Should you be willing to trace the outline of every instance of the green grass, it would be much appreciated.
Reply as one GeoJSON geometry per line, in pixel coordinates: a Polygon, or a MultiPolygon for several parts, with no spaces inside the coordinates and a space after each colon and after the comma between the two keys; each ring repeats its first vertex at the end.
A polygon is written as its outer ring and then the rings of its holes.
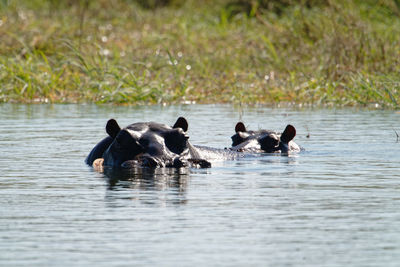
{"type": "Polygon", "coordinates": [[[187,102],[212,103],[276,104],[280,103],[338,106],[377,106],[385,108],[400,108],[400,7],[395,0],[359,1],[331,0],[324,4],[314,5],[310,8],[294,3],[283,10],[281,14],[255,6],[249,15],[243,12],[233,14],[226,6],[228,0],[212,1],[185,1],[184,5],[147,10],[141,8],[131,0],[89,1],[87,7],[85,1],[69,0],[70,5],[55,1],[0,0],[0,102],[108,103],[129,104],[177,103],[187,102]]]}

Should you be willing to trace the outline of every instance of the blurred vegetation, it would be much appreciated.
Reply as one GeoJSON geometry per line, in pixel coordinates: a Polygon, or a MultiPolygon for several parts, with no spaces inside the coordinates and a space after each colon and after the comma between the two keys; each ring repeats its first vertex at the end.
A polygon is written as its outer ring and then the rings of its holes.
{"type": "Polygon", "coordinates": [[[387,108],[400,108],[400,0],[234,0],[204,1],[186,0],[0,0],[0,102],[84,102],[138,104],[159,103],[264,103],[273,104],[280,103],[341,106],[346,105],[377,106],[387,108]]]}

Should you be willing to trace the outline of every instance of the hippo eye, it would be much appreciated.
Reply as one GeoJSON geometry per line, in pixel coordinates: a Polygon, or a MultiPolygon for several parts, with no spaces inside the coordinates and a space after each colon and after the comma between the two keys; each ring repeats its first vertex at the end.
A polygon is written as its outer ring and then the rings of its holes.
{"type": "Polygon", "coordinates": [[[187,141],[189,137],[180,129],[173,129],[173,130],[169,132],[164,136],[165,140],[165,143],[168,149],[172,152],[177,154],[181,154],[187,147],[187,141]]]}
{"type": "Polygon", "coordinates": [[[245,139],[249,137],[250,135],[250,133],[244,132],[239,132],[238,135],[243,139],[245,139]]]}
{"type": "Polygon", "coordinates": [[[232,146],[235,146],[240,144],[246,141],[250,136],[250,134],[246,132],[239,132],[237,133],[231,137],[232,141],[232,146]]]}
{"type": "Polygon", "coordinates": [[[121,148],[125,150],[129,150],[133,152],[139,153],[143,150],[141,146],[138,142],[135,137],[131,136],[133,135],[128,132],[129,131],[123,130],[117,135],[116,140],[121,148]]]}
{"type": "Polygon", "coordinates": [[[259,139],[259,142],[262,150],[263,150],[266,152],[272,152],[276,150],[276,148],[279,144],[279,139],[277,135],[273,134],[269,134],[259,139]]]}
{"type": "Polygon", "coordinates": [[[245,141],[243,140],[245,139],[241,138],[239,134],[236,134],[231,137],[232,141],[232,146],[236,146],[245,141]]]}

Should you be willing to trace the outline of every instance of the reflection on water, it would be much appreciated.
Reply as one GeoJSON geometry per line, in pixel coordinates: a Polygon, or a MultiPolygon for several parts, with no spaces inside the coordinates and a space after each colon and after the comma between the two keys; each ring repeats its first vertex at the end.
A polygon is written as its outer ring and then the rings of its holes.
{"type": "Polygon", "coordinates": [[[182,168],[178,169],[174,168],[156,168],[158,169],[148,168],[118,169],[105,168],[104,174],[108,184],[108,190],[106,193],[106,200],[111,203],[120,198],[138,201],[142,201],[148,204],[154,203],[154,197],[164,191],[169,191],[171,196],[163,196],[165,203],[178,204],[185,204],[186,202],[185,194],[190,170],[187,168],[182,168]],[[121,194],[121,190],[128,193],[125,195],[121,194]]]}
{"type": "Polygon", "coordinates": [[[303,110],[256,107],[240,109],[226,105],[210,105],[125,107],[84,105],[17,105],[1,104],[0,109],[0,192],[0,266],[185,266],[189,265],[204,266],[397,266],[400,261],[400,193],[399,172],[400,167],[399,144],[395,131],[400,132],[400,114],[392,111],[344,109],[340,110],[303,110]],[[104,128],[108,118],[116,118],[122,126],[141,121],[156,121],[172,125],[180,115],[186,117],[189,123],[189,136],[192,144],[222,148],[230,146],[230,137],[240,116],[249,129],[266,128],[281,131],[289,122],[297,128],[296,142],[306,148],[304,152],[289,157],[277,155],[261,155],[230,160],[215,160],[211,169],[135,169],[128,171],[99,173],[84,164],[84,159],[95,144],[106,136],[104,128]]]}
{"type": "Polygon", "coordinates": [[[122,169],[117,169],[105,168],[104,173],[107,178],[109,185],[109,189],[112,190],[117,186],[119,186],[120,182],[127,181],[132,181],[132,188],[146,189],[150,190],[157,189],[160,185],[162,189],[166,186],[168,187],[181,188],[182,184],[185,184],[185,180],[189,173],[189,169],[185,168],[175,169],[177,168],[144,168],[122,169]]]}

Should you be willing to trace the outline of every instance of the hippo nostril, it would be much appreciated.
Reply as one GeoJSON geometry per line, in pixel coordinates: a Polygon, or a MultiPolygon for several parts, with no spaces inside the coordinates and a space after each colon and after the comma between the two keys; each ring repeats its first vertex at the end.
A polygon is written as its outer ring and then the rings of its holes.
{"type": "Polygon", "coordinates": [[[211,167],[211,163],[209,161],[202,159],[189,159],[189,162],[196,166],[199,166],[201,168],[209,168],[211,167]]]}

